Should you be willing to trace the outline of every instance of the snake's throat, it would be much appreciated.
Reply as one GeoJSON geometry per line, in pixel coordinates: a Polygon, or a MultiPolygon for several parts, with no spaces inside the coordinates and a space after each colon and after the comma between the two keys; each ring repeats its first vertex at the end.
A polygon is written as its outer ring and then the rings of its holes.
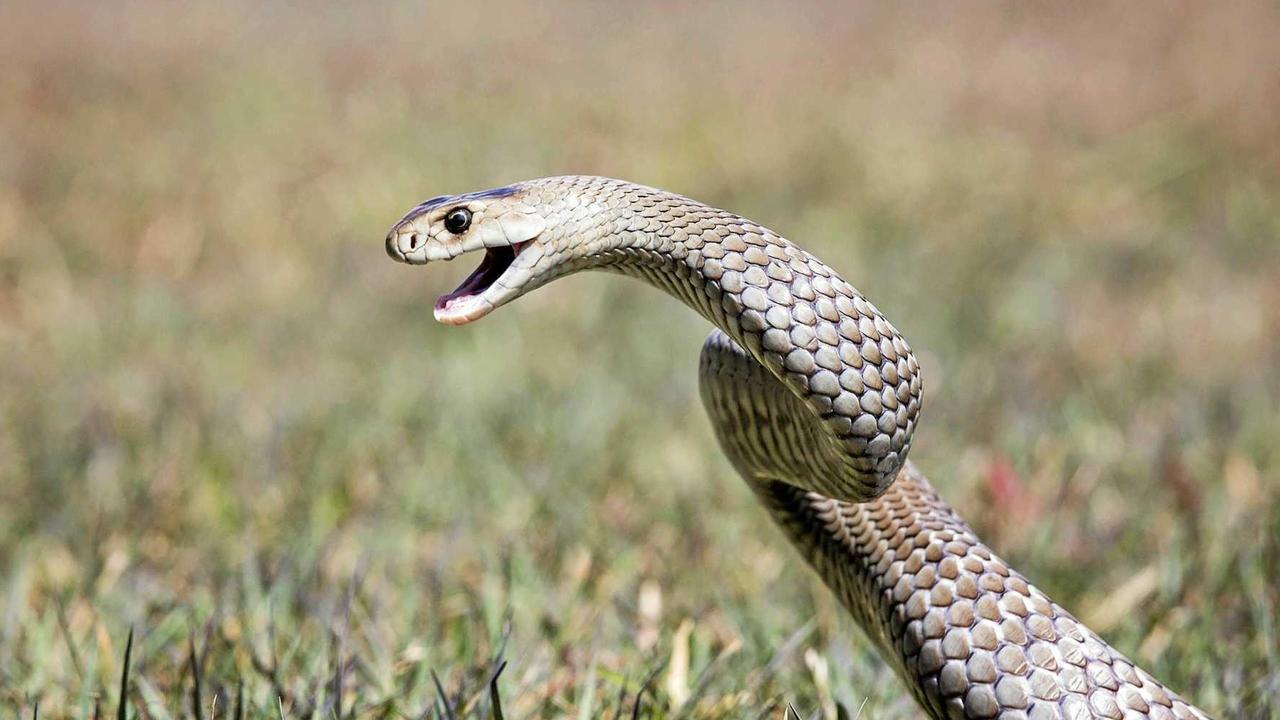
{"type": "Polygon", "coordinates": [[[485,294],[514,263],[522,244],[512,246],[500,246],[487,248],[479,265],[456,289],[438,298],[434,307],[434,316],[441,323],[454,325],[465,324],[484,316],[493,309],[494,304],[485,298],[485,294]]]}

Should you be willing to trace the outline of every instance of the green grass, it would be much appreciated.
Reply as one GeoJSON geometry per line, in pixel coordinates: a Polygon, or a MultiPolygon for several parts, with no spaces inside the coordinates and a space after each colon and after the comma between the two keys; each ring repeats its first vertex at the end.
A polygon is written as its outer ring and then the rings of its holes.
{"type": "Polygon", "coordinates": [[[588,275],[562,281],[465,330],[434,325],[430,302],[470,268],[407,269],[383,256],[384,231],[419,199],[551,174],[588,171],[665,187],[738,211],[795,239],[843,272],[903,330],[923,359],[928,403],[912,457],[1000,553],[1135,660],[1218,716],[1263,718],[1280,712],[1280,155],[1276,8],[1263,2],[1179,7],[1143,3],[1069,10],[1046,6],[864,6],[855,13],[722,4],[691,8],[495,6],[484,10],[143,4],[0,9],[0,564],[0,713],[85,718],[116,713],[131,629],[128,717],[233,717],[242,696],[244,717],[489,718],[500,699],[504,717],[631,717],[643,686],[642,718],[783,716],[915,717],[903,688],[780,536],[716,449],[696,395],[695,360],[706,326],[688,310],[638,283],[588,275]]]}

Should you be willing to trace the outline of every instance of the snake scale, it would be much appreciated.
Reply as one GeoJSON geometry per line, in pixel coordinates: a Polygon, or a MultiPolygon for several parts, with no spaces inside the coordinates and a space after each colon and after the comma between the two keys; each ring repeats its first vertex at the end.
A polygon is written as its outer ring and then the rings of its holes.
{"type": "Polygon", "coordinates": [[[482,263],[458,288],[436,301],[435,318],[450,325],[470,322],[553,279],[585,269],[601,269],[641,279],[675,296],[717,326],[702,348],[699,386],[718,439],[732,463],[781,528],[863,628],[927,714],[935,718],[1201,718],[1208,717],[1116,651],[992,552],[906,458],[922,406],[920,367],[903,337],[868,300],[827,265],[781,236],[743,217],[664,191],[608,178],[565,175],[474,193],[433,198],[412,209],[387,235],[386,250],[395,260],[420,265],[484,249],[482,263]]]}

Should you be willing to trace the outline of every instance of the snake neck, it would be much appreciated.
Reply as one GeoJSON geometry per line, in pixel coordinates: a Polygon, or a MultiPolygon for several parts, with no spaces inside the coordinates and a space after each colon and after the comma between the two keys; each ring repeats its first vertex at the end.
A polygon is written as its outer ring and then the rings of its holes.
{"type": "Polygon", "coordinates": [[[906,458],[921,407],[922,389],[918,363],[904,338],[862,294],[821,261],[774,232],[740,216],[667,193],[634,186],[628,201],[582,213],[558,230],[590,250],[558,267],[556,276],[584,269],[600,269],[640,279],[679,299],[713,323],[783,385],[817,421],[806,428],[808,449],[802,464],[776,462],[776,455],[761,454],[756,472],[841,500],[864,501],[880,495],[893,481],[906,458]]]}

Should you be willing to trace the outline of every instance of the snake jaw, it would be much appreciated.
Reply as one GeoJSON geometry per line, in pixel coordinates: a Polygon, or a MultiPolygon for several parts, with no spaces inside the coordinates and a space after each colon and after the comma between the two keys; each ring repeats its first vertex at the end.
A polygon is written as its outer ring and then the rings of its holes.
{"type": "Polygon", "coordinates": [[[463,325],[479,319],[511,299],[518,293],[519,283],[517,277],[528,272],[517,268],[512,272],[517,258],[528,242],[487,248],[479,266],[454,290],[439,297],[434,305],[434,317],[439,322],[450,325],[463,325]]]}
{"type": "Polygon", "coordinates": [[[523,262],[519,261],[522,251],[541,236],[547,225],[544,218],[523,205],[514,204],[519,188],[512,186],[475,193],[432,198],[411,210],[391,230],[386,239],[386,251],[394,260],[411,265],[423,265],[438,261],[450,261],[462,255],[483,249],[484,253],[478,266],[456,289],[439,297],[434,306],[434,318],[443,324],[460,325],[475,321],[523,293],[541,253],[534,253],[523,262]],[[459,229],[449,229],[444,221],[448,213],[464,208],[469,213],[468,223],[459,229]]]}

